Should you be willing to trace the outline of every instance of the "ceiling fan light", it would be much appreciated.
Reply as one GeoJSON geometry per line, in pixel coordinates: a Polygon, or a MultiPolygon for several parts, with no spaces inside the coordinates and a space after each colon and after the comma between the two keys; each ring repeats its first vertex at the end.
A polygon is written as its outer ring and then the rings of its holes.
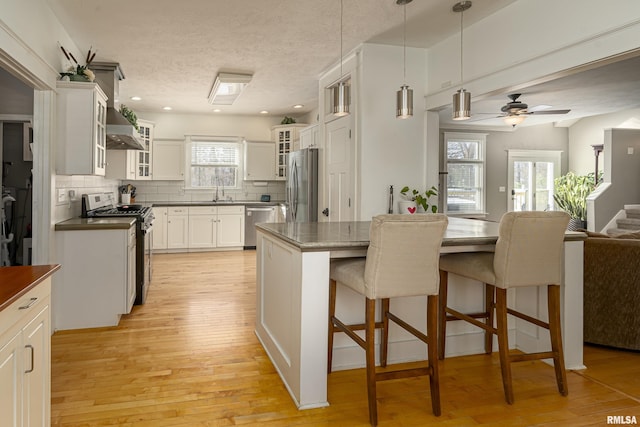
{"type": "Polygon", "coordinates": [[[466,91],[462,88],[453,94],[453,120],[468,120],[471,116],[470,112],[471,100],[471,93],[466,91]]]}
{"type": "Polygon", "coordinates": [[[397,91],[397,106],[396,117],[400,119],[405,119],[413,116],[413,90],[406,85],[402,85],[400,90],[397,91]]]}
{"type": "Polygon", "coordinates": [[[522,115],[508,115],[504,117],[504,121],[505,123],[514,127],[520,124],[524,121],[526,117],[522,115]]]}
{"type": "Polygon", "coordinates": [[[345,116],[349,114],[350,99],[350,87],[343,82],[341,82],[337,86],[332,87],[333,95],[333,114],[338,117],[345,116]]]}

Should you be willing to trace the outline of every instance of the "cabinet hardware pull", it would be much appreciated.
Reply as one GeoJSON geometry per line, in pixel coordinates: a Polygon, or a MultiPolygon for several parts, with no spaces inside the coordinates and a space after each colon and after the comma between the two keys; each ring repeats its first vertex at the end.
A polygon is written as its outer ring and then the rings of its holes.
{"type": "Polygon", "coordinates": [[[23,372],[28,373],[30,373],[34,371],[34,353],[35,351],[33,346],[31,345],[25,345],[25,348],[30,349],[31,355],[31,359],[30,357],[31,362],[30,364],[31,368],[23,372]]]}
{"type": "Polygon", "coordinates": [[[34,305],[38,298],[36,297],[32,297],[27,304],[24,305],[19,307],[19,310],[22,310],[30,308],[33,304],[34,305]]]}

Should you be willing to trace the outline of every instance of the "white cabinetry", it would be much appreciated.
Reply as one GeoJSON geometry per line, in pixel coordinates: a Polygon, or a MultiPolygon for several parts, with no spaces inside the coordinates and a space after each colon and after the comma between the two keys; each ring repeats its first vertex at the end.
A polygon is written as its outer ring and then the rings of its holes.
{"type": "Polygon", "coordinates": [[[243,247],[244,243],[244,206],[218,206],[217,227],[217,239],[216,244],[218,248],[225,247],[243,247]]]}
{"type": "Polygon", "coordinates": [[[67,175],[105,175],[106,157],[106,103],[107,97],[96,83],[64,82],[58,81],[57,86],[57,161],[56,170],[58,174],[67,175]]]}
{"type": "Polygon", "coordinates": [[[53,320],[55,329],[60,330],[112,326],[116,326],[121,316],[130,312],[135,299],[136,242],[135,237],[135,220],[129,223],[120,225],[115,228],[104,227],[89,229],[80,227],[57,228],[56,235],[57,252],[63,267],[57,277],[63,285],[53,287],[53,320]]]}
{"type": "Polygon", "coordinates": [[[261,181],[269,181],[276,179],[275,170],[275,144],[272,142],[250,142],[246,141],[244,144],[244,180],[261,181]]]}
{"type": "Polygon", "coordinates": [[[294,150],[294,145],[299,142],[299,135],[300,129],[306,127],[308,124],[290,124],[286,125],[272,126],[273,139],[275,143],[276,163],[276,180],[286,180],[288,153],[294,150]]]}
{"type": "Polygon", "coordinates": [[[319,133],[318,125],[316,124],[300,130],[300,149],[311,148],[320,148],[319,133]]]}
{"type": "Polygon", "coordinates": [[[144,149],[142,150],[136,150],[137,159],[136,180],[151,180],[152,164],[152,148],[154,123],[142,120],[138,120],[138,130],[142,140],[144,149]]]}
{"type": "Polygon", "coordinates": [[[168,208],[164,207],[153,207],[152,209],[154,217],[155,217],[153,225],[152,242],[152,248],[154,251],[167,249],[167,236],[168,214],[168,208]]]}
{"type": "Polygon", "coordinates": [[[217,241],[216,237],[217,231],[217,212],[218,208],[214,206],[205,206],[201,207],[189,207],[189,232],[188,245],[189,249],[198,249],[215,248],[217,241]]]}
{"type": "Polygon", "coordinates": [[[185,146],[183,141],[179,140],[153,140],[153,157],[152,176],[154,180],[184,180],[184,154],[185,146]]]}
{"type": "Polygon", "coordinates": [[[0,418],[3,426],[50,426],[50,313],[49,309],[50,303],[51,279],[47,278],[13,303],[0,312],[0,418]]]}
{"type": "Polygon", "coordinates": [[[106,178],[113,179],[119,179],[134,180],[136,179],[137,159],[138,150],[119,150],[113,149],[107,151],[106,157],[107,161],[106,170],[106,178]]]}
{"type": "Polygon", "coordinates": [[[167,224],[167,249],[187,249],[188,247],[189,224],[188,207],[168,207],[167,224]]]}

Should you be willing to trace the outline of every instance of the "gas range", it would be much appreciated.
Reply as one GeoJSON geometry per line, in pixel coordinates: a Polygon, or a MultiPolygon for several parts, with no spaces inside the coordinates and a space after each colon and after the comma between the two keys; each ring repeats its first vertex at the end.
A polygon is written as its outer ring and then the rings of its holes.
{"type": "Polygon", "coordinates": [[[142,304],[146,301],[146,296],[151,279],[152,261],[152,250],[151,248],[152,228],[154,217],[152,212],[152,208],[134,204],[124,205],[117,205],[115,193],[95,193],[91,194],[82,194],[82,200],[81,217],[86,218],[109,217],[136,217],[136,297],[135,304],[142,304]]]}

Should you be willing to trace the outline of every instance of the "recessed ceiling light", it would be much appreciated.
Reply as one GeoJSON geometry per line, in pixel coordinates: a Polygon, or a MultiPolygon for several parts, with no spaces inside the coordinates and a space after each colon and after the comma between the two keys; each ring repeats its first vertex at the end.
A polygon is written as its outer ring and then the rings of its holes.
{"type": "Polygon", "coordinates": [[[163,107],[163,110],[168,110],[166,111],[172,110],[172,107],[168,106],[163,107]]]}
{"type": "Polygon", "coordinates": [[[142,100],[142,98],[138,96],[132,96],[130,99],[134,101],[138,101],[142,100]]]}
{"type": "Polygon", "coordinates": [[[305,106],[301,104],[297,104],[292,107],[295,109],[299,109],[304,107],[305,106]]]}
{"type": "Polygon", "coordinates": [[[266,110],[262,110],[261,112],[260,110],[260,114],[266,114],[270,113],[266,110]]]}
{"type": "Polygon", "coordinates": [[[222,110],[217,108],[213,110],[213,112],[218,113],[222,111],[222,110]]]}

